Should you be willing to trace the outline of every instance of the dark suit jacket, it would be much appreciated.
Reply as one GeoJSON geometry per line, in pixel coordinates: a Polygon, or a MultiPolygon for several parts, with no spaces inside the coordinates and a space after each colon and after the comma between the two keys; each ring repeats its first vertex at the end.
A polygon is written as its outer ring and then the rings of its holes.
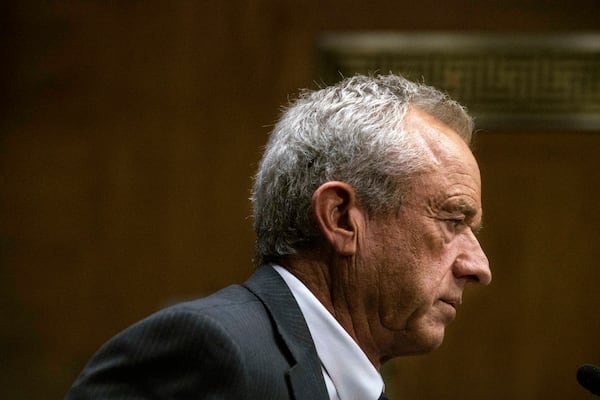
{"type": "Polygon", "coordinates": [[[319,360],[309,331],[298,305],[279,274],[270,267],[262,267],[243,285],[233,285],[205,298],[164,309],[120,333],[104,345],[90,361],[66,396],[67,400],[86,399],[269,399],[324,400],[328,398],[319,360]]]}

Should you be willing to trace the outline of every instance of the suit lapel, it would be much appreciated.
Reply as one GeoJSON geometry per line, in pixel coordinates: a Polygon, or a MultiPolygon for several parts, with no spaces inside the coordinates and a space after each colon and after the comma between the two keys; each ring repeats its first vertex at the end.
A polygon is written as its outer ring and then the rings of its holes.
{"type": "Polygon", "coordinates": [[[297,399],[329,399],[321,370],[321,366],[310,332],[303,316],[291,292],[279,274],[271,266],[263,266],[258,269],[244,285],[260,299],[270,314],[277,331],[288,350],[292,366],[287,373],[287,377],[293,396],[297,399]]]}

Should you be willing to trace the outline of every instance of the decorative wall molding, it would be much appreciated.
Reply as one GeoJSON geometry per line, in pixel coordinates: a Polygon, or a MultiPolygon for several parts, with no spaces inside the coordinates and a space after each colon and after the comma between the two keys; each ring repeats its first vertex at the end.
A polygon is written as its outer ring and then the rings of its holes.
{"type": "Polygon", "coordinates": [[[318,44],[319,78],[326,83],[333,83],[342,77],[360,73],[367,74],[392,72],[401,74],[412,80],[418,80],[442,89],[468,107],[481,129],[537,129],[600,130],[600,33],[503,34],[453,33],[338,33],[322,35],[318,44]]]}

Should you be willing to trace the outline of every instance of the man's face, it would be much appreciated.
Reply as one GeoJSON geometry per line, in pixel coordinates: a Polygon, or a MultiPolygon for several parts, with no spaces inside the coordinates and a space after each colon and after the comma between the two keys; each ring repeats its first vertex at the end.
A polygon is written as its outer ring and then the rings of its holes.
{"type": "Polygon", "coordinates": [[[491,279],[488,261],[475,235],[481,223],[481,186],[478,166],[468,147],[454,131],[422,112],[412,110],[407,117],[407,128],[420,132],[425,142],[431,150],[433,170],[417,177],[398,212],[391,216],[371,218],[367,224],[362,243],[361,257],[366,269],[377,276],[376,315],[377,321],[373,321],[381,330],[392,356],[430,351],[438,347],[442,342],[446,325],[454,319],[458,308],[461,303],[463,290],[467,282],[489,283],[491,279]]]}

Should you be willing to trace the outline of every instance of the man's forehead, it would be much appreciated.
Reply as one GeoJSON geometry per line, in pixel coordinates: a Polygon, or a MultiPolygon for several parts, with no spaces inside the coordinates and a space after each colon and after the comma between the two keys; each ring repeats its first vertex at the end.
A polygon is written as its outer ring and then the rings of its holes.
{"type": "Polygon", "coordinates": [[[458,158],[470,164],[478,165],[477,164],[468,145],[459,134],[447,125],[424,111],[417,108],[410,108],[405,117],[404,126],[413,136],[415,142],[421,145],[429,154],[434,165],[441,166],[448,158],[458,158]]]}

